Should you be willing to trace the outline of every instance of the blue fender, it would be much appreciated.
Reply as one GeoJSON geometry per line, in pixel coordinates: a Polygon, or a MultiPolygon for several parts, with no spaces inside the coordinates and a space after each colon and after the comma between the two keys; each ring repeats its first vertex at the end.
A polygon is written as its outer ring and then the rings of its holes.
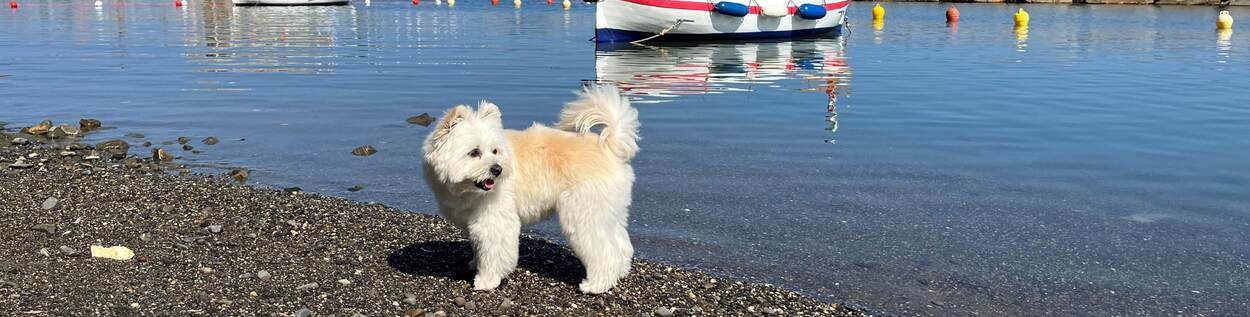
{"type": "Polygon", "coordinates": [[[722,1],[715,4],[714,8],[718,13],[737,17],[742,17],[746,16],[749,12],[749,7],[743,4],[725,1],[722,1]]]}
{"type": "Polygon", "coordinates": [[[827,12],[824,6],[813,4],[803,4],[798,7],[797,12],[800,17],[805,19],[812,20],[817,20],[822,18],[826,16],[827,12]]]}

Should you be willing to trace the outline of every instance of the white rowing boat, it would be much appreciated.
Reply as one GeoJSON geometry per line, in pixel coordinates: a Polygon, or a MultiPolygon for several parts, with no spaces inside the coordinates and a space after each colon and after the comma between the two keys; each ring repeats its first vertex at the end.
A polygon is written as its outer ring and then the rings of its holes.
{"type": "Polygon", "coordinates": [[[596,4],[596,43],[617,43],[644,40],[685,41],[739,39],[787,38],[840,32],[850,0],[728,0],[716,2],[712,0],[602,0],[596,4]]]}
{"type": "Polygon", "coordinates": [[[268,5],[275,6],[287,6],[310,5],[345,5],[349,4],[350,0],[232,0],[233,5],[246,6],[268,5]]]}

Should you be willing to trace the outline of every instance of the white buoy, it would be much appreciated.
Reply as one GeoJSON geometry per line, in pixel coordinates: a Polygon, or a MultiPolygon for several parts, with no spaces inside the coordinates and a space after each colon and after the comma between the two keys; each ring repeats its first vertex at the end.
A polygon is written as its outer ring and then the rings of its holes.
{"type": "Polygon", "coordinates": [[[103,5],[103,2],[99,0],[98,0],[94,2],[94,5],[98,7],[103,5]]]}

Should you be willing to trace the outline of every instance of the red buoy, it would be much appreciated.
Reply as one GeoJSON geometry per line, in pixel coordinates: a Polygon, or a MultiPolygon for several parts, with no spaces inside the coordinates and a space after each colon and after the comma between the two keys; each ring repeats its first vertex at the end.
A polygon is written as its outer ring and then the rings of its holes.
{"type": "Polygon", "coordinates": [[[959,10],[953,5],[952,5],[950,6],[949,6],[946,12],[946,18],[947,22],[958,22],[960,14],[959,10]]]}
{"type": "Polygon", "coordinates": [[[554,4],[554,0],[547,0],[547,3],[549,6],[554,4]]]}
{"type": "Polygon", "coordinates": [[[175,6],[178,7],[182,7],[183,5],[183,4],[182,0],[175,0],[175,6]]]}
{"type": "Polygon", "coordinates": [[[419,5],[419,0],[412,0],[412,3],[414,6],[419,5]]]}
{"type": "Polygon", "coordinates": [[[17,7],[18,9],[18,4],[17,4],[16,0],[11,0],[9,3],[10,8],[16,9],[17,7]]]}

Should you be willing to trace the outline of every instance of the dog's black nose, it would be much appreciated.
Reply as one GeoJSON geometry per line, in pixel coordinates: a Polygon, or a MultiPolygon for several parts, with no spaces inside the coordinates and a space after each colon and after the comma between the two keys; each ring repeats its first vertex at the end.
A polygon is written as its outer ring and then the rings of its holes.
{"type": "Polygon", "coordinates": [[[501,165],[495,164],[490,169],[491,175],[492,173],[494,176],[498,176],[502,173],[503,169],[501,165]]]}

